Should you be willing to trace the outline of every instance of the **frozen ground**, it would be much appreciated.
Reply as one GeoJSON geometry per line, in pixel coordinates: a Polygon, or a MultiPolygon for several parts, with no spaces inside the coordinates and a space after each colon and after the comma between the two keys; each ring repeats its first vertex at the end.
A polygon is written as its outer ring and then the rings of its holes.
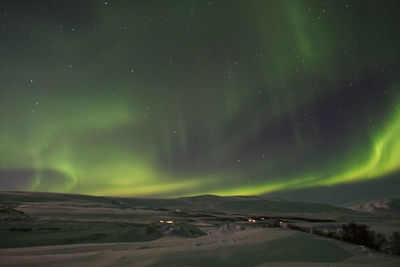
{"type": "Polygon", "coordinates": [[[166,200],[95,197],[75,195],[19,192],[0,192],[0,266],[183,266],[378,266],[400,266],[400,259],[344,242],[284,228],[287,222],[316,227],[336,227],[349,220],[371,223],[383,229],[388,225],[396,230],[399,222],[395,215],[386,218],[382,223],[378,217],[337,207],[254,197],[232,197],[224,198],[212,196],[166,200]]]}
{"type": "Polygon", "coordinates": [[[190,238],[170,236],[147,242],[117,243],[84,244],[53,246],[45,246],[0,250],[0,255],[2,266],[291,266],[295,265],[306,266],[399,266],[400,259],[386,256],[382,254],[369,251],[364,251],[359,247],[335,241],[285,229],[273,228],[253,228],[227,233],[214,232],[202,237],[190,238]]]}

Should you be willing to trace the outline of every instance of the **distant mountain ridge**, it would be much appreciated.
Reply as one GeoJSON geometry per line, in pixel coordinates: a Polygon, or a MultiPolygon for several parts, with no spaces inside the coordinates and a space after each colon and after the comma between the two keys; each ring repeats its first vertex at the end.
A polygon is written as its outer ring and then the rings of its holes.
{"type": "Polygon", "coordinates": [[[226,196],[204,195],[189,197],[185,197],[170,199],[114,197],[92,196],[86,195],[55,193],[30,192],[4,191],[0,191],[0,203],[6,204],[12,207],[18,206],[22,202],[71,201],[86,201],[110,205],[120,208],[168,209],[169,210],[201,210],[213,212],[225,212],[247,214],[281,214],[288,213],[292,214],[301,213],[309,214],[318,213],[344,213],[349,214],[355,211],[346,208],[323,204],[293,201],[277,198],[269,198],[261,196],[226,196]]]}
{"type": "Polygon", "coordinates": [[[350,210],[343,208],[325,204],[291,201],[279,198],[271,198],[260,196],[228,196],[203,195],[199,196],[178,198],[177,200],[183,200],[192,204],[201,205],[209,207],[216,210],[224,210],[232,212],[248,212],[255,213],[260,212],[283,213],[295,213],[300,212],[305,213],[328,212],[345,212],[350,210]]]}

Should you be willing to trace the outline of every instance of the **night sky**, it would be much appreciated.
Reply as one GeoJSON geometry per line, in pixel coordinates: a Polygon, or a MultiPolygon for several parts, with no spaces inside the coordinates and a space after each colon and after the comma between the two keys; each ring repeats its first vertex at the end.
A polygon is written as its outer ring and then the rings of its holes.
{"type": "Polygon", "coordinates": [[[379,191],[379,181],[400,176],[400,40],[399,27],[400,2],[396,0],[339,0],[311,1],[273,0],[223,1],[179,0],[163,1],[1,0],[0,9],[0,189],[148,197],[170,197],[205,194],[232,195],[250,195],[297,189],[340,186],[374,180],[374,185],[379,191]]]}

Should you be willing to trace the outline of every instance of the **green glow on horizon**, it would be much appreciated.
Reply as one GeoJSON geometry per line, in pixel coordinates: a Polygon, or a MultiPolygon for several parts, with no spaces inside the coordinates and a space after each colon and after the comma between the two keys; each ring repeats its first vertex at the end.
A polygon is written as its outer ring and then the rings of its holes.
{"type": "Polygon", "coordinates": [[[256,185],[246,186],[242,188],[236,188],[214,192],[215,194],[224,195],[252,195],[263,194],[282,190],[299,189],[320,186],[330,186],[344,183],[348,183],[371,179],[377,179],[394,172],[400,170],[400,112],[397,108],[386,128],[376,138],[373,143],[370,153],[369,159],[360,165],[353,166],[348,169],[344,167],[335,174],[328,176],[321,174],[317,174],[305,177],[290,179],[289,181],[277,182],[256,185]]]}

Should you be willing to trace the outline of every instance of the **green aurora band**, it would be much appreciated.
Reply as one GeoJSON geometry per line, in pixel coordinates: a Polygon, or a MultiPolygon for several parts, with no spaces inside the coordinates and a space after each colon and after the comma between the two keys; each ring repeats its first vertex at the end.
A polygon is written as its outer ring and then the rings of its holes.
{"type": "Polygon", "coordinates": [[[0,179],[16,172],[15,189],[100,195],[173,197],[203,194],[234,195],[252,195],[278,191],[359,182],[370,179],[381,179],[400,170],[400,79],[398,63],[400,59],[400,40],[395,27],[399,7],[396,1],[320,1],[188,1],[173,5],[151,1],[116,1],[106,6],[101,2],[70,1],[69,7],[56,6],[30,13],[34,8],[20,9],[10,1],[4,12],[0,42],[3,75],[0,84],[0,179]],[[341,104],[354,96],[354,104],[341,104]]]}
{"type": "Polygon", "coordinates": [[[364,161],[355,165],[343,166],[337,173],[328,175],[324,174],[317,174],[304,177],[294,177],[288,181],[274,183],[258,184],[258,185],[213,192],[213,193],[223,195],[251,195],[262,194],[280,190],[293,189],[298,189],[316,186],[328,186],[343,183],[355,182],[368,179],[381,178],[400,170],[400,110],[396,109],[391,120],[383,131],[376,136],[371,147],[368,158],[364,161]]]}

